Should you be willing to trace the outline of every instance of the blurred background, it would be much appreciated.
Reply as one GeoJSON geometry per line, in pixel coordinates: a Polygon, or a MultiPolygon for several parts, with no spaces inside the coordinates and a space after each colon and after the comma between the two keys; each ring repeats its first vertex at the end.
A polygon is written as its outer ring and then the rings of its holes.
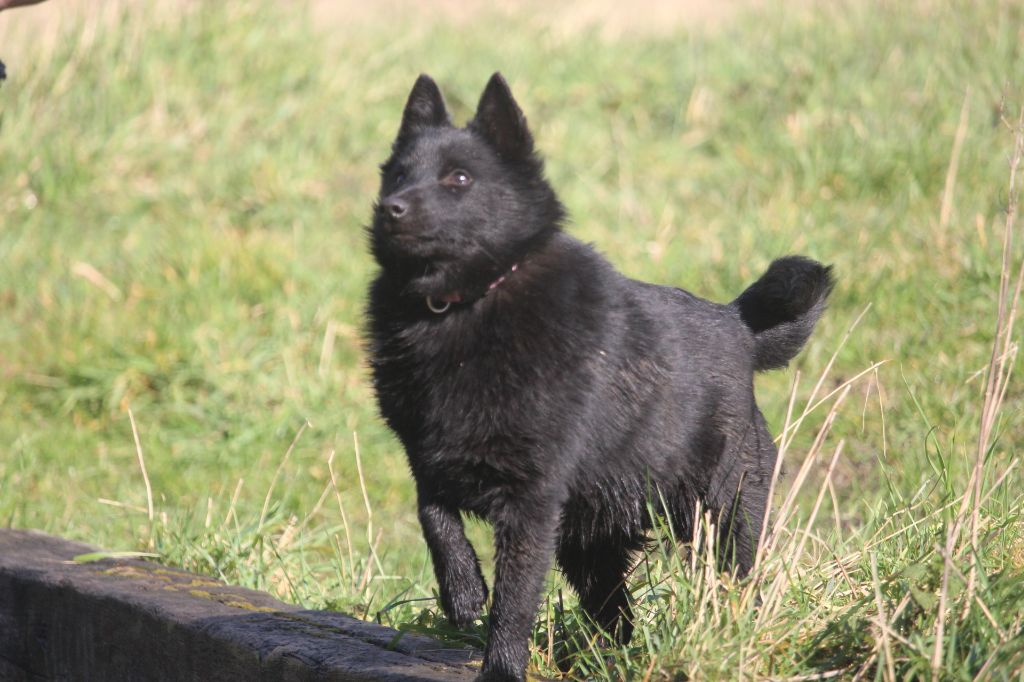
{"type": "MultiPolygon", "coordinates": [[[[307,603],[403,620],[424,619],[434,581],[416,523],[412,485],[401,449],[377,417],[360,336],[365,289],[374,271],[363,232],[408,90],[421,71],[437,79],[459,124],[468,118],[490,73],[502,70],[529,120],[553,184],[570,210],[569,231],[593,243],[629,276],[682,287],[717,301],[731,300],[778,255],[798,252],[835,265],[839,282],[824,322],[791,369],[758,377],[758,399],[776,433],[784,422],[791,389],[802,402],[838,351],[818,397],[853,379],[829,439],[846,442],[830,481],[833,498],[818,523],[853,536],[897,507],[946,502],[970,469],[994,327],[1012,137],[999,118],[1016,116],[1024,82],[1024,7],[1008,0],[780,2],[411,2],[50,2],[0,13],[0,53],[9,78],[0,88],[0,524],[50,531],[113,549],[151,549],[166,561],[307,603]],[[140,469],[140,451],[153,487],[152,520],[140,469]],[[128,409],[137,421],[140,449],[133,438],[128,409]]],[[[1016,460],[1024,440],[1019,383],[1010,383],[990,458],[996,470],[1016,460]]],[[[827,404],[796,433],[793,468],[811,445],[827,404]]],[[[1024,554],[1018,535],[1006,534],[1007,556],[1024,554]]],[[[1004,521],[1019,500],[1016,493],[999,499],[1004,521]]],[[[487,556],[488,534],[477,523],[470,531],[487,556]]],[[[810,481],[822,481],[823,463],[811,469],[810,481]]],[[[1006,484],[1019,492],[1019,471],[1006,484]]]]}

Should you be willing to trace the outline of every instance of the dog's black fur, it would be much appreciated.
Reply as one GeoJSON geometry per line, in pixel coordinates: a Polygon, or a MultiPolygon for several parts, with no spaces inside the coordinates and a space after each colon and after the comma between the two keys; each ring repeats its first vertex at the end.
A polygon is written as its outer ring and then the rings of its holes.
{"type": "Polygon", "coordinates": [[[777,452],[753,396],[753,372],[786,365],[809,337],[833,284],[829,268],[799,256],[782,258],[730,305],[713,304],[682,290],[627,279],[593,249],[561,231],[564,210],[546,179],[525,119],[502,76],[495,74],[486,86],[474,117],[464,129],[452,127],[440,92],[430,77],[420,76],[410,94],[390,159],[382,166],[382,183],[369,236],[381,272],[371,286],[368,315],[373,377],[381,412],[404,446],[417,487],[420,523],[431,553],[444,613],[462,628],[481,615],[488,593],[477,558],[463,531],[462,512],[488,519],[495,532],[496,572],[482,679],[522,680],[542,583],[553,555],[596,625],[628,642],[632,627],[624,577],[651,524],[647,503],[664,509],[681,540],[691,538],[697,501],[718,516],[720,561],[744,573],[751,569],[777,452]]]}

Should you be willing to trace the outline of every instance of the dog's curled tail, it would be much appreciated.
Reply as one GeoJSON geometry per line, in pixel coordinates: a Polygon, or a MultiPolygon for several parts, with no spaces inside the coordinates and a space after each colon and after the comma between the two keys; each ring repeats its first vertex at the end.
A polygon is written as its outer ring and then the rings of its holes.
{"type": "Polygon", "coordinates": [[[826,302],[834,284],[831,267],[801,256],[786,256],[773,261],[766,272],[732,303],[754,335],[754,367],[759,371],[785,367],[804,345],[825,308],[826,302]]]}

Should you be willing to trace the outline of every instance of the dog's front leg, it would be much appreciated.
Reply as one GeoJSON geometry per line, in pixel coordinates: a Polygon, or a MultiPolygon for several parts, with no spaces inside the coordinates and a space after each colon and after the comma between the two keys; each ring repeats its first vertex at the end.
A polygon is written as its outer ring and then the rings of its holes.
{"type": "Polygon", "coordinates": [[[543,583],[553,555],[559,510],[557,504],[540,504],[533,501],[505,510],[494,520],[495,548],[495,571],[494,594],[491,608],[489,633],[480,680],[487,681],[518,681],[524,679],[529,650],[528,643],[535,620],[543,583]]]}
{"type": "Polygon", "coordinates": [[[420,494],[418,514],[424,536],[429,548],[439,589],[441,604],[447,618],[460,630],[469,627],[480,614],[487,598],[487,590],[477,555],[465,535],[463,523],[458,510],[433,501],[420,494]]]}

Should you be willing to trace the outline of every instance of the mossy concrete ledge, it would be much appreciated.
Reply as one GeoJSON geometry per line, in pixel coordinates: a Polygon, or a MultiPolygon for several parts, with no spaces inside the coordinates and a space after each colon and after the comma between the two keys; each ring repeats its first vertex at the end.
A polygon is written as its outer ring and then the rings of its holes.
{"type": "Polygon", "coordinates": [[[137,559],[104,559],[77,563],[73,557],[96,551],[93,547],[32,531],[0,529],[0,680],[125,680],[310,681],[315,680],[408,682],[424,680],[472,681],[480,659],[472,650],[448,648],[431,638],[407,634],[337,613],[305,610],[283,603],[264,593],[226,585],[218,581],[137,559]]]}

